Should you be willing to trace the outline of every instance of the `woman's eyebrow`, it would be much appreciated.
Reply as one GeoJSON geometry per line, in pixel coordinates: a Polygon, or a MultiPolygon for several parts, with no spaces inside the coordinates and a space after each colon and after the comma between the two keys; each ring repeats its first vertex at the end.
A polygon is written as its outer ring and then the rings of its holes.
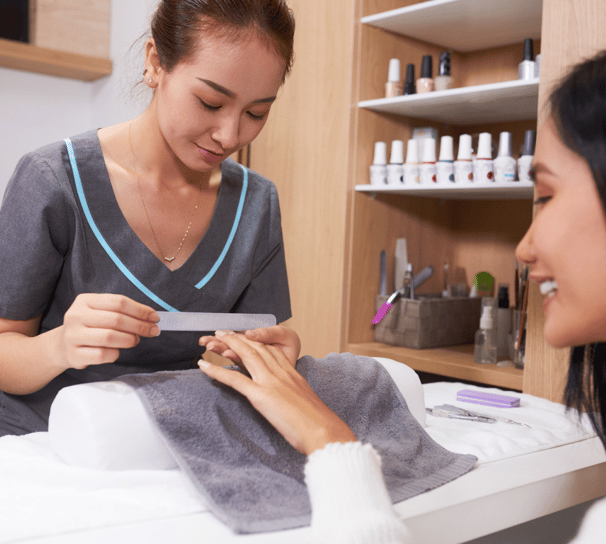
{"type": "MultiPolygon", "coordinates": [[[[235,98],[236,94],[232,91],[212,81],[200,78],[198,79],[206,84],[210,87],[219,92],[231,98],[235,98]]],[[[261,99],[255,100],[254,99],[253,103],[271,103],[276,100],[276,96],[269,97],[261,99]]]]}

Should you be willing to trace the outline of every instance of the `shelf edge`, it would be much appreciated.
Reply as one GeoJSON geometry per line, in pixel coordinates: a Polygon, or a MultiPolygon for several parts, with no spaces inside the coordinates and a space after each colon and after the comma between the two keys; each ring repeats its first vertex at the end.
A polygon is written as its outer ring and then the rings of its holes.
{"type": "Polygon", "coordinates": [[[86,81],[94,81],[112,74],[113,64],[111,59],[107,59],[87,56],[39,47],[34,45],[8,40],[0,39],[0,67],[19,70],[23,70],[42,74],[86,81]]]}

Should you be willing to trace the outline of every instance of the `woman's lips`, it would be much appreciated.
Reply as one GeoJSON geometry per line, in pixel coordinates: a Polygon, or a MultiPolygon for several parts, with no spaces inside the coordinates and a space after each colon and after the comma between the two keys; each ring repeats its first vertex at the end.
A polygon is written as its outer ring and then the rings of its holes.
{"type": "Polygon", "coordinates": [[[207,162],[217,162],[221,161],[224,157],[224,154],[217,154],[211,151],[205,149],[198,146],[199,151],[207,162]]]}

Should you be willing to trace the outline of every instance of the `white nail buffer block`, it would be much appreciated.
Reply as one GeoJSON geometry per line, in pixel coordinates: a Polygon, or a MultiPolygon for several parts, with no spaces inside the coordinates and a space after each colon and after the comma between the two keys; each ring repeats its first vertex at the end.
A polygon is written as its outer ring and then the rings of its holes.
{"type": "Polygon", "coordinates": [[[278,322],[273,314],[216,313],[188,312],[168,312],[158,311],[159,319],[157,324],[161,330],[172,331],[212,331],[221,330],[242,331],[273,326],[278,322]]]}
{"type": "Polygon", "coordinates": [[[402,238],[397,239],[394,258],[394,291],[396,291],[404,286],[404,280],[406,269],[408,263],[407,252],[407,246],[406,239],[402,238]]]}

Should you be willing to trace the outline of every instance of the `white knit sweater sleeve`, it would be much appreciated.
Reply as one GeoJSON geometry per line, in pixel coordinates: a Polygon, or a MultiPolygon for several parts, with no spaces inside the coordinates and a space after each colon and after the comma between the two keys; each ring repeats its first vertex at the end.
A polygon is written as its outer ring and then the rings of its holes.
{"type": "Polygon", "coordinates": [[[305,479],[309,492],[312,510],[311,525],[313,544],[410,544],[412,540],[406,527],[398,518],[394,510],[382,476],[380,457],[371,445],[358,442],[333,443],[311,454],[305,467],[305,479]]]}

